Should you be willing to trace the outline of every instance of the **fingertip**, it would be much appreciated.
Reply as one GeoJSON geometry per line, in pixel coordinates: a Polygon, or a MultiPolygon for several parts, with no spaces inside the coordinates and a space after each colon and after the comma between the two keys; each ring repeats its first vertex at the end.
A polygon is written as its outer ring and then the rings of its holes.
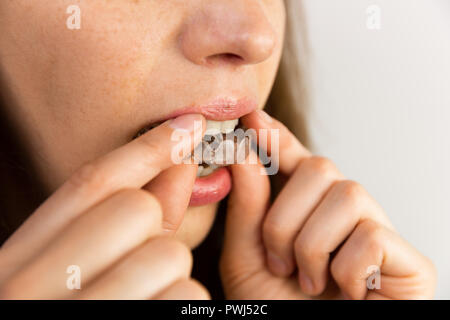
{"type": "Polygon", "coordinates": [[[199,114],[184,114],[168,121],[168,125],[173,129],[178,130],[184,130],[189,132],[193,132],[197,128],[196,123],[200,122],[202,125],[202,130],[205,126],[204,125],[205,119],[203,115],[199,114]]]}
{"type": "Polygon", "coordinates": [[[154,179],[147,184],[144,189],[152,193],[160,199],[164,214],[162,225],[165,232],[171,234],[175,233],[180,226],[184,218],[184,215],[189,205],[189,201],[193,186],[195,182],[198,164],[180,164],[169,168],[162,172],[154,179]]]}
{"type": "Polygon", "coordinates": [[[264,168],[259,161],[254,164],[250,163],[236,164],[230,166],[231,171],[233,180],[233,190],[242,189],[248,191],[253,191],[257,189],[266,191],[270,190],[270,184],[267,175],[263,175],[264,168]]]}
{"type": "Polygon", "coordinates": [[[253,128],[257,129],[258,128],[267,127],[267,125],[272,123],[273,121],[274,120],[270,119],[270,121],[265,121],[265,117],[269,117],[271,118],[268,114],[262,110],[256,110],[246,115],[240,119],[241,123],[246,127],[249,128],[253,128]],[[261,115],[261,113],[265,114],[266,115],[261,115]]]}
{"type": "Polygon", "coordinates": [[[270,124],[274,122],[274,118],[273,118],[265,111],[261,109],[262,110],[257,110],[256,112],[262,121],[268,124],[270,124]]]}
{"type": "Polygon", "coordinates": [[[304,271],[300,270],[298,272],[298,279],[300,287],[304,293],[308,294],[306,295],[315,296],[316,294],[316,289],[314,284],[312,280],[304,271]]]}
{"type": "Polygon", "coordinates": [[[278,128],[284,126],[282,123],[275,118],[268,114],[265,110],[259,109],[258,109],[249,114],[248,114],[241,118],[241,121],[244,126],[251,128],[278,128]]]}

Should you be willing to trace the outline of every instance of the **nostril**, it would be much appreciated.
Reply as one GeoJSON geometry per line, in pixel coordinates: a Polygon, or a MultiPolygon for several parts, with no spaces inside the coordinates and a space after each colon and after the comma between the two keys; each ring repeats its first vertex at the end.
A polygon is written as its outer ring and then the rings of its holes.
{"type": "Polygon", "coordinates": [[[206,60],[207,60],[208,64],[218,64],[222,63],[226,64],[239,65],[245,63],[245,59],[239,55],[231,53],[224,53],[220,54],[217,54],[209,56],[206,60]]]}
{"type": "Polygon", "coordinates": [[[243,61],[244,59],[240,56],[236,54],[230,53],[227,53],[223,54],[223,59],[229,60],[232,61],[243,61]]]}

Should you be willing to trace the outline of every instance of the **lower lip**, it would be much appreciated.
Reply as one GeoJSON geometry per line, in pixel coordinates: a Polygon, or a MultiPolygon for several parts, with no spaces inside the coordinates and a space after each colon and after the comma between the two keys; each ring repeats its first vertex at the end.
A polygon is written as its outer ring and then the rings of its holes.
{"type": "Polygon", "coordinates": [[[201,206],[209,204],[218,202],[222,200],[227,196],[231,189],[232,182],[231,175],[229,171],[225,166],[216,170],[208,176],[204,177],[198,177],[195,181],[190,201],[190,206],[201,206]]]}

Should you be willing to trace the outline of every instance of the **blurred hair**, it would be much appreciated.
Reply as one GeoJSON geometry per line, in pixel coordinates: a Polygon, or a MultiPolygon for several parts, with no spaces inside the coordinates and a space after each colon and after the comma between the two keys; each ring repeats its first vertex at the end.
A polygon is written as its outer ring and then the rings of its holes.
{"type": "MultiPolygon", "coordinates": [[[[8,111],[14,104],[8,95],[7,89],[4,85],[6,82],[0,68],[0,88],[4,89],[0,91],[0,200],[0,246],[20,225],[37,207],[45,198],[45,193],[44,188],[38,178],[36,170],[31,160],[32,158],[30,152],[27,148],[23,137],[17,129],[16,121],[8,111]],[[3,102],[8,101],[8,106],[3,102]]],[[[0,67],[2,61],[0,56],[0,67]]]]}
{"type": "Polygon", "coordinates": [[[286,34],[283,53],[275,83],[267,103],[266,110],[270,114],[285,124],[299,139],[305,146],[310,146],[311,142],[308,134],[307,119],[309,100],[308,88],[309,78],[309,57],[308,38],[305,17],[301,0],[285,0],[287,12],[286,34]]]}

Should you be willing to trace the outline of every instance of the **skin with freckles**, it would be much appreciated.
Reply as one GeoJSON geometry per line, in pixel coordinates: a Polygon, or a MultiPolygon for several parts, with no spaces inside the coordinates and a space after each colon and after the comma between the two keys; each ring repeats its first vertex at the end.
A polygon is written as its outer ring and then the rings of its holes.
{"type": "MultiPolygon", "coordinates": [[[[284,3],[279,0],[260,3],[253,1],[190,1],[188,6],[185,1],[142,1],[114,0],[76,1],[81,9],[82,26],[80,30],[70,30],[66,27],[66,8],[75,2],[67,0],[52,1],[44,6],[27,0],[2,1],[0,8],[2,37],[0,41],[1,67],[6,79],[5,90],[11,91],[15,106],[10,108],[29,144],[42,177],[50,191],[54,191],[80,166],[126,143],[140,128],[185,106],[205,103],[218,97],[251,97],[258,101],[261,109],[269,95],[281,54],[284,20],[284,3]]],[[[204,217],[191,224],[186,220],[189,228],[198,227],[195,238],[186,239],[191,245],[198,244],[208,230],[212,221],[210,217],[216,206],[211,205],[206,208],[192,209],[194,215],[204,217]]]]}
{"type": "MultiPolygon", "coordinates": [[[[286,14],[283,0],[166,0],[131,1],[127,0],[54,0],[42,5],[39,1],[3,0],[0,4],[0,54],[1,90],[9,98],[5,105],[19,133],[25,137],[37,168],[50,196],[6,242],[0,250],[0,298],[9,299],[57,298],[62,299],[209,299],[207,288],[190,278],[192,260],[190,249],[198,245],[208,233],[214,220],[217,203],[201,207],[189,207],[189,199],[196,177],[196,165],[173,165],[170,160],[171,134],[177,129],[192,131],[194,121],[206,121],[200,114],[183,115],[167,121],[131,142],[140,129],[183,108],[225,98],[254,100],[262,110],[271,91],[282,53],[286,14]],[[78,265],[83,271],[83,290],[67,291],[65,271],[68,265],[78,265]],[[71,30],[66,27],[67,7],[74,4],[81,8],[81,30],[71,30]]],[[[270,189],[268,177],[259,174],[260,165],[238,165],[231,168],[233,180],[221,266],[222,281],[228,298],[254,299],[353,298],[431,298],[434,292],[435,272],[431,263],[397,235],[381,208],[358,184],[348,181],[329,160],[312,156],[283,125],[263,113],[256,111],[241,119],[248,128],[275,128],[280,130],[280,171],[288,181],[274,203],[269,203],[270,189]],[[365,268],[370,265],[380,266],[383,286],[379,292],[367,292],[365,268]]],[[[191,150],[200,141],[193,136],[191,150]]]]}

